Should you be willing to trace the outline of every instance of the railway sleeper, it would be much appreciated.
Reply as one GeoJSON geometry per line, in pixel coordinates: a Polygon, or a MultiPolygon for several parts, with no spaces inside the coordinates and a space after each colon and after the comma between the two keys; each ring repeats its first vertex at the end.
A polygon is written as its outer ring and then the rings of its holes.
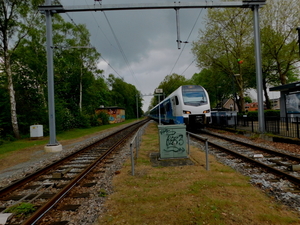
{"type": "Polygon", "coordinates": [[[296,165],[292,165],[288,167],[289,170],[294,171],[300,171],[300,165],[298,164],[296,165]]]}
{"type": "Polygon", "coordinates": [[[52,178],[57,179],[63,178],[63,176],[73,169],[73,167],[69,167],[71,168],[68,168],[61,172],[56,172],[52,174],[52,178]]]}

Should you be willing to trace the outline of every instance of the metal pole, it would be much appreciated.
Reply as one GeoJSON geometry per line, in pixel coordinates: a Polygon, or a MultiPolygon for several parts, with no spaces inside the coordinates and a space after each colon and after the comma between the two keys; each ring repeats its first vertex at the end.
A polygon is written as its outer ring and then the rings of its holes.
{"type": "Polygon", "coordinates": [[[299,57],[300,55],[300,27],[297,27],[296,29],[298,32],[298,37],[299,51],[299,57]]]}
{"type": "Polygon", "coordinates": [[[177,41],[178,49],[181,49],[181,43],[180,36],[180,32],[179,17],[179,8],[175,8],[176,14],[176,20],[177,34],[177,41]]]}
{"type": "Polygon", "coordinates": [[[188,151],[188,156],[190,152],[190,136],[188,132],[187,135],[189,137],[187,137],[188,151]]]}
{"type": "Polygon", "coordinates": [[[139,118],[138,109],[138,93],[136,96],[136,100],[137,114],[137,120],[139,118]]]}
{"type": "Polygon", "coordinates": [[[134,158],[133,147],[133,143],[130,143],[130,147],[131,159],[131,165],[132,173],[133,177],[135,175],[134,171],[135,173],[134,168],[134,158]]]}
{"type": "MultiPolygon", "coordinates": [[[[45,10],[46,16],[46,32],[47,54],[47,64],[48,86],[48,94],[49,126],[49,135],[50,139],[48,145],[53,146],[59,145],[59,144],[56,139],[56,134],[55,113],[54,92],[54,82],[53,61],[53,51],[52,30],[52,17],[51,13],[53,13],[49,10],[45,10]]],[[[47,5],[51,5],[51,0],[46,0],[45,4],[47,5]]]]}
{"type": "MultiPolygon", "coordinates": [[[[158,105],[159,111],[159,125],[161,125],[161,121],[160,110],[160,105],[158,105]]],[[[158,94],[158,103],[160,103],[160,94],[158,94]]]]}
{"type": "Polygon", "coordinates": [[[206,138],[205,142],[205,146],[206,160],[206,170],[209,170],[209,158],[208,145],[208,141],[206,138]]]}
{"type": "Polygon", "coordinates": [[[264,111],[263,96],[262,74],[261,51],[260,38],[259,17],[259,5],[255,5],[253,6],[254,18],[254,29],[255,49],[256,70],[257,91],[258,101],[258,112],[259,132],[261,133],[265,133],[264,111]]]}
{"type": "Polygon", "coordinates": [[[136,141],[136,157],[135,157],[137,160],[139,148],[139,135],[140,129],[137,133],[136,139],[135,143],[136,141]]]}

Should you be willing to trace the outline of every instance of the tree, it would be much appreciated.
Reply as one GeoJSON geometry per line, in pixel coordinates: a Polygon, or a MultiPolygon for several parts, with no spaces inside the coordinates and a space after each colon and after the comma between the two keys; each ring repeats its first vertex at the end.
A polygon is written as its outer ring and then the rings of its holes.
{"type": "Polygon", "coordinates": [[[40,14],[36,11],[34,12],[30,9],[36,8],[43,0],[32,0],[28,1],[16,0],[7,0],[5,1],[0,1],[0,40],[1,38],[0,47],[0,56],[2,61],[1,64],[3,72],[2,75],[6,76],[7,80],[7,88],[9,92],[10,105],[11,117],[11,122],[14,134],[16,138],[20,137],[18,124],[17,113],[17,109],[15,97],[15,93],[13,79],[12,65],[11,56],[12,54],[18,46],[21,40],[26,37],[29,29],[33,26],[36,19],[40,14]]]}
{"type": "Polygon", "coordinates": [[[208,10],[208,13],[206,21],[206,30],[200,30],[200,37],[198,41],[193,43],[192,51],[197,58],[197,63],[200,68],[206,68],[214,71],[216,75],[222,74],[226,75],[225,80],[228,86],[232,85],[233,82],[239,97],[238,105],[239,111],[243,111],[244,107],[244,91],[249,87],[247,86],[250,75],[247,71],[252,64],[253,52],[249,53],[253,37],[251,36],[252,18],[250,15],[250,11],[246,9],[220,9],[218,10],[208,10]],[[239,74],[238,77],[234,75],[239,74]]]}
{"type": "Polygon", "coordinates": [[[298,38],[296,30],[300,23],[299,13],[300,15],[300,5],[298,0],[269,0],[267,5],[262,8],[261,19],[261,25],[262,29],[261,33],[263,64],[264,73],[270,76],[268,80],[270,85],[286,84],[296,80],[299,73],[296,65],[299,61],[298,46],[297,40],[298,38]]]}
{"type": "Polygon", "coordinates": [[[123,107],[126,109],[126,118],[136,118],[137,116],[137,112],[140,116],[141,115],[142,111],[141,93],[136,89],[136,87],[131,84],[126,83],[122,78],[118,78],[116,77],[112,74],[110,74],[108,80],[109,85],[111,88],[111,103],[116,106],[123,107]],[[136,109],[137,105],[135,104],[138,104],[138,113],[136,109]]]}
{"type": "MultiPolygon", "coordinates": [[[[206,30],[201,30],[199,41],[193,43],[193,52],[197,58],[198,66],[202,68],[206,68],[220,71],[227,74],[228,83],[233,79],[238,92],[239,99],[238,103],[239,111],[244,111],[244,92],[250,88],[256,88],[254,51],[253,30],[252,20],[253,16],[250,10],[244,9],[215,9],[209,11],[206,23],[206,30]],[[238,76],[233,75],[238,74],[238,76]]],[[[267,104],[270,108],[270,103],[268,95],[268,86],[283,84],[287,82],[292,82],[297,79],[299,72],[295,65],[300,61],[296,53],[297,45],[295,29],[300,22],[298,15],[300,6],[296,0],[289,1],[285,0],[280,1],[274,0],[269,0],[267,5],[262,8],[261,13],[261,29],[263,85],[264,93],[267,104]]]]}
{"type": "Polygon", "coordinates": [[[194,74],[191,79],[191,80],[193,84],[203,86],[207,91],[209,95],[210,101],[212,107],[219,107],[217,106],[224,98],[234,97],[236,89],[232,78],[232,82],[226,80],[228,79],[227,74],[223,73],[219,71],[215,71],[212,69],[207,69],[205,68],[199,73],[194,74]]]}
{"type": "MultiPolygon", "coordinates": [[[[163,96],[159,98],[161,99],[159,100],[162,100],[172,93],[174,91],[179,87],[183,85],[186,85],[191,84],[191,81],[186,79],[184,76],[173,73],[172,75],[167,75],[157,88],[163,90],[163,96]]],[[[158,104],[158,99],[157,97],[153,97],[155,98],[152,98],[150,106],[151,108],[158,104]]],[[[154,93],[155,95],[155,90],[154,93]]]]}

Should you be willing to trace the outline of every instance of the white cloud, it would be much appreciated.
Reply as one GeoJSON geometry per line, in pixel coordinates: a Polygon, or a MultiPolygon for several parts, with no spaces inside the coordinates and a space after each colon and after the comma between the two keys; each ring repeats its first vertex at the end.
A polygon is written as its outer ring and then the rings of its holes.
{"type": "MultiPolygon", "coordinates": [[[[165,77],[171,73],[175,73],[180,74],[185,71],[184,75],[189,79],[194,73],[199,72],[194,63],[189,67],[194,58],[191,52],[191,42],[197,40],[198,36],[198,31],[201,25],[201,19],[194,25],[199,14],[203,17],[205,14],[205,9],[182,9],[179,11],[180,27],[180,36],[183,42],[189,39],[183,51],[177,49],[177,43],[176,16],[174,8],[165,10],[142,10],[120,11],[94,12],[87,12],[67,13],[76,24],[85,24],[91,33],[91,44],[96,47],[98,51],[105,60],[101,59],[97,66],[103,70],[106,77],[111,73],[124,78],[125,82],[135,85],[142,94],[146,94],[153,93],[154,90],[165,77]]],[[[149,3],[162,2],[159,0],[127,0],[126,2],[119,0],[102,0],[102,4],[115,4],[120,3],[124,4],[133,3],[149,3]]],[[[61,4],[66,6],[95,4],[94,0],[60,0],[61,4]]],[[[144,97],[144,104],[143,111],[147,110],[152,97],[144,97]]],[[[181,2],[192,2],[188,0],[181,0],[181,2]]],[[[165,0],[165,2],[175,2],[172,0],[165,0]]],[[[64,16],[67,21],[70,21],[69,17],[64,16]]],[[[184,44],[180,45],[183,49],[184,44]]]]}

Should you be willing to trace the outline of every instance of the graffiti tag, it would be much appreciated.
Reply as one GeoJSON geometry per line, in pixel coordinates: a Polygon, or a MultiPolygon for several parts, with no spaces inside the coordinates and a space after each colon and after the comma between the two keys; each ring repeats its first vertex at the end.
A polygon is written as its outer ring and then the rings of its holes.
{"type": "Polygon", "coordinates": [[[161,130],[160,133],[163,134],[167,135],[166,142],[166,149],[162,149],[166,152],[184,152],[185,150],[185,148],[183,146],[185,142],[184,143],[184,138],[182,134],[177,134],[177,132],[173,130],[167,129],[163,129],[165,130],[161,130]]]}

